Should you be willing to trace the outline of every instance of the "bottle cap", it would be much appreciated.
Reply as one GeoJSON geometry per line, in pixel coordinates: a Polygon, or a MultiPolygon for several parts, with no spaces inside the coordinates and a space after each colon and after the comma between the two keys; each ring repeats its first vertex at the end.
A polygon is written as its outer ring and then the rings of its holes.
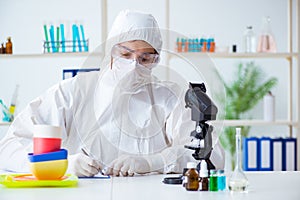
{"type": "Polygon", "coordinates": [[[207,164],[205,160],[202,160],[201,163],[200,173],[200,177],[208,177],[208,175],[207,164]]]}
{"type": "Polygon", "coordinates": [[[235,52],[233,53],[237,52],[237,45],[233,45],[232,48],[232,52],[235,52]]]}
{"type": "Polygon", "coordinates": [[[196,168],[197,164],[194,162],[188,162],[187,165],[188,170],[189,169],[196,168]]]}

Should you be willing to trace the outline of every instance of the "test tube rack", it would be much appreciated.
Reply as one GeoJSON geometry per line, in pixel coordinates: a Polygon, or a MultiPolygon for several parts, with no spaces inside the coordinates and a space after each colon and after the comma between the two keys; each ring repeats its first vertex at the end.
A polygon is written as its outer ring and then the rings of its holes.
{"type": "Polygon", "coordinates": [[[46,53],[58,53],[77,52],[88,52],[89,50],[89,41],[88,39],[86,40],[75,40],[57,41],[43,41],[43,52],[46,53]]]}

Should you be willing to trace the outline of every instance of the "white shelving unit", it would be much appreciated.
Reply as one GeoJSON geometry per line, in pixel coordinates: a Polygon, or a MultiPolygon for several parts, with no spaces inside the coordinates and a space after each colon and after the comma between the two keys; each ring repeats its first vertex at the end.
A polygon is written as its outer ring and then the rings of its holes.
{"type": "Polygon", "coordinates": [[[227,126],[297,126],[297,122],[293,122],[288,120],[279,120],[273,121],[255,120],[228,120],[220,121],[216,120],[218,121],[213,121],[209,122],[213,125],[217,125],[218,126],[222,125],[227,126]]]}
{"type": "MultiPolygon", "coordinates": [[[[293,93],[292,87],[293,85],[292,74],[293,68],[292,61],[294,57],[296,60],[299,55],[298,53],[289,52],[283,53],[284,52],[276,53],[217,53],[219,52],[214,53],[188,52],[181,53],[177,53],[177,55],[170,55],[169,60],[173,57],[193,58],[195,57],[202,58],[200,57],[206,58],[208,55],[212,59],[284,59],[289,63],[288,84],[289,89],[288,100],[288,120],[278,120],[269,122],[262,120],[230,120],[211,122],[216,125],[233,126],[289,126],[289,135],[292,136],[293,132],[293,127],[298,126],[298,123],[292,118],[293,110],[292,106],[294,102],[292,99],[293,93]]],[[[298,98],[299,94],[296,94],[298,98]]]]}
{"type": "MultiPolygon", "coordinates": [[[[288,126],[289,128],[290,136],[295,130],[297,138],[300,138],[300,96],[299,92],[300,84],[300,16],[300,0],[294,0],[296,7],[293,12],[293,0],[288,0],[288,52],[276,53],[191,53],[180,53],[177,55],[188,58],[195,56],[203,56],[208,54],[212,59],[253,59],[285,59],[289,62],[288,85],[288,119],[284,120],[277,120],[273,122],[269,122],[261,120],[233,120],[217,121],[211,122],[217,125],[234,126],[288,126]],[[293,66],[295,60],[297,79],[293,82],[293,66]],[[293,41],[293,30],[296,30],[296,41],[293,41]],[[296,27],[293,27],[293,13],[295,17],[295,21],[296,27]],[[296,94],[293,94],[293,84],[296,89],[296,94]],[[293,115],[294,111],[297,115],[296,119],[293,119],[293,115]],[[293,45],[296,45],[296,52],[293,52],[293,45]],[[295,102],[296,108],[292,109],[295,102]],[[291,98],[295,95],[296,99],[291,98]]],[[[0,59],[14,59],[23,58],[27,59],[36,58],[83,57],[94,56],[101,56],[101,53],[89,53],[85,52],[81,53],[48,53],[44,54],[0,55],[0,59]]],[[[107,18],[107,0],[102,0],[101,7],[102,22],[101,26],[102,36],[102,41],[105,41],[108,33],[107,18]]],[[[165,11],[166,29],[170,29],[170,0],[165,0],[165,11]]],[[[298,157],[298,169],[300,169],[300,142],[298,141],[297,151],[298,157]]],[[[169,66],[169,60],[172,59],[174,55],[167,55],[166,60],[166,65],[169,66]]],[[[0,126],[8,126],[11,124],[0,122],[0,126]]],[[[168,47],[170,42],[167,38],[166,45],[168,47]]],[[[165,36],[169,38],[169,34],[165,36]]],[[[103,48],[101,52],[105,52],[103,48]]]]}
{"type": "Polygon", "coordinates": [[[0,122],[0,126],[8,126],[12,123],[9,122],[0,122]]]}
{"type": "MultiPolygon", "coordinates": [[[[194,57],[200,57],[208,55],[213,59],[258,59],[285,59],[289,62],[288,73],[288,103],[287,108],[288,112],[288,116],[286,120],[277,120],[270,122],[262,120],[231,120],[217,121],[209,122],[215,125],[232,126],[289,126],[289,135],[292,136],[294,131],[297,138],[300,138],[300,95],[299,91],[300,85],[300,21],[300,0],[287,0],[288,2],[288,52],[270,53],[201,53],[193,52],[177,53],[177,57],[191,58],[194,57]],[[297,76],[294,84],[293,80],[293,71],[296,71],[297,76]],[[295,120],[293,117],[294,111],[296,115],[295,120]],[[292,108],[294,103],[296,104],[296,108],[292,108]],[[293,13],[295,17],[295,22],[293,21],[293,13]],[[296,34],[294,37],[293,30],[295,30],[296,34]],[[296,7],[293,12],[293,4],[296,7]],[[295,90],[295,95],[292,87],[294,86],[295,90]],[[294,94],[297,99],[293,99],[294,94]],[[296,41],[292,40],[295,36],[296,41]],[[295,47],[296,52],[292,51],[295,47]],[[293,22],[296,25],[293,28],[293,22]],[[293,70],[293,66],[297,67],[293,70]]],[[[166,29],[170,28],[170,0],[165,0],[166,12],[166,29]]],[[[297,143],[297,149],[298,161],[297,165],[299,171],[300,167],[300,140],[297,143]]],[[[167,55],[166,65],[169,66],[169,61],[176,55],[167,55]]],[[[169,43],[174,41],[169,41],[169,37],[167,35],[167,47],[170,47],[169,43]]]]}
{"type": "Polygon", "coordinates": [[[186,52],[182,53],[178,53],[178,55],[186,57],[199,57],[208,55],[209,57],[214,58],[253,58],[257,59],[258,58],[265,58],[270,59],[268,58],[277,59],[284,59],[284,58],[289,60],[294,57],[296,58],[299,55],[296,53],[254,53],[217,53],[219,52],[213,53],[201,53],[189,52],[186,52]]]}
{"type": "Polygon", "coordinates": [[[68,57],[82,57],[95,56],[99,56],[103,55],[99,52],[91,52],[93,53],[85,52],[72,52],[68,53],[55,53],[33,54],[10,54],[12,55],[6,54],[0,54],[0,59],[16,59],[20,58],[24,59],[41,58],[51,58],[68,57]]]}

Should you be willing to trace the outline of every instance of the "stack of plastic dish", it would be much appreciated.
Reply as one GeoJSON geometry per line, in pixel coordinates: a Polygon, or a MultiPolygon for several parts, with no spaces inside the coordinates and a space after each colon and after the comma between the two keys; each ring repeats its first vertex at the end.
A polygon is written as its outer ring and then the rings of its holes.
{"type": "Polygon", "coordinates": [[[61,149],[61,128],[56,126],[44,125],[35,125],[34,135],[34,139],[33,148],[34,152],[28,154],[30,169],[34,176],[39,180],[59,180],[64,176],[68,166],[68,162],[67,157],[68,153],[66,149],[61,149]]]}
{"type": "Polygon", "coordinates": [[[38,154],[29,153],[28,156],[30,163],[29,162],[31,171],[35,177],[39,180],[54,180],[61,179],[64,175],[67,169],[68,165],[67,154],[68,156],[67,150],[63,149],[59,150],[61,151],[52,152],[48,153],[38,154]]]}

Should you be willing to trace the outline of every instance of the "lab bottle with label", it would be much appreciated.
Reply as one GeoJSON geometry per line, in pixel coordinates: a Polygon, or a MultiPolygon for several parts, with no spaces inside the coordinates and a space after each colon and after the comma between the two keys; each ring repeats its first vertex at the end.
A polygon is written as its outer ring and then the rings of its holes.
{"type": "Polygon", "coordinates": [[[256,37],[254,32],[252,26],[248,26],[246,29],[245,33],[244,34],[244,49],[246,53],[255,53],[256,51],[256,37]]]}
{"type": "Polygon", "coordinates": [[[209,191],[218,191],[218,183],[217,170],[213,170],[215,169],[211,170],[210,169],[210,174],[209,187],[209,191]]]}
{"type": "Polygon", "coordinates": [[[6,48],[5,48],[3,43],[2,42],[0,50],[0,54],[5,54],[6,52],[6,48]]]}
{"type": "Polygon", "coordinates": [[[13,52],[13,46],[11,41],[11,37],[8,37],[7,39],[6,46],[6,50],[5,48],[6,54],[12,54],[13,52]]]}
{"type": "Polygon", "coordinates": [[[186,181],[187,179],[185,186],[186,190],[191,191],[198,191],[199,187],[199,176],[198,172],[196,168],[197,168],[197,164],[194,162],[188,162],[187,166],[188,170],[185,175],[186,175],[186,181]]]}
{"type": "Polygon", "coordinates": [[[224,170],[223,169],[219,169],[217,172],[218,182],[218,190],[221,191],[225,190],[226,188],[226,177],[224,173],[224,170]]]}
{"type": "Polygon", "coordinates": [[[209,180],[208,176],[209,177],[208,173],[207,164],[205,160],[203,160],[201,161],[200,174],[199,189],[201,191],[208,191],[209,189],[209,180]]]}

